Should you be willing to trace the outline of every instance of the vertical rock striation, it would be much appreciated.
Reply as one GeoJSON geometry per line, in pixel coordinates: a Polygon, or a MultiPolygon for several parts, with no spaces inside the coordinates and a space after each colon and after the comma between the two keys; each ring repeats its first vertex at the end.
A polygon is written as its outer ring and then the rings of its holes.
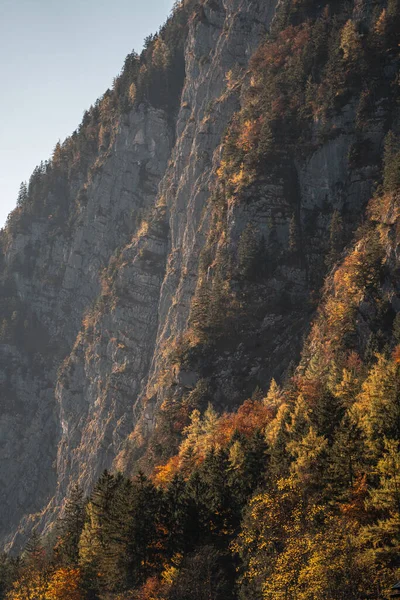
{"type": "MultiPolygon", "coordinates": [[[[334,212],[345,215],[349,236],[359,220],[378,173],[376,163],[388,125],[390,104],[377,103],[362,136],[369,149],[369,159],[359,164],[351,158],[360,138],[355,126],[357,107],[351,98],[330,117],[331,136],[323,137],[327,124],[314,120],[306,152],[280,154],[278,163],[267,164],[236,201],[227,202],[220,231],[215,231],[217,205],[211,200],[221,184],[218,177],[226,131],[235,114],[243,109],[250,83],[249,61],[273,23],[278,0],[189,0],[183,3],[189,13],[184,57],[186,74],[177,114],[154,108],[143,97],[117,118],[110,146],[103,152],[79,159],[91,167],[76,169],[66,188],[56,179],[57,187],[44,195],[45,206],[64,206],[62,214],[35,214],[2,232],[0,308],[15,335],[2,334],[0,350],[0,538],[12,548],[21,544],[35,522],[43,529],[52,523],[72,483],[78,481],[87,493],[104,468],[118,467],[133,472],[157,420],[158,409],[168,396],[177,402],[206,380],[221,408],[240,403],[259,386],[267,386],[272,376],[281,377],[298,354],[316,304],[311,301],[326,274],[327,237],[334,212]],[[220,348],[216,346],[189,371],[172,372],[168,357],[169,347],[189,329],[192,300],[204,281],[200,257],[206,248],[211,258],[206,277],[211,278],[222,246],[237,260],[240,241],[249,224],[263,240],[274,268],[260,285],[249,285],[245,301],[250,308],[235,334],[235,343],[220,348]],[[287,251],[293,219],[297,227],[298,254],[293,258],[287,251]]],[[[239,282],[231,278],[230,289],[237,293],[239,282]]]]}

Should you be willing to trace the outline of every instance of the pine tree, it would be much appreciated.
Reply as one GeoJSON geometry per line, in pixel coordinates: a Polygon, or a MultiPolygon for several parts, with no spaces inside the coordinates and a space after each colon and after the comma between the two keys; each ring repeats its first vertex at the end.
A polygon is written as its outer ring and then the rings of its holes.
{"type": "Polygon", "coordinates": [[[398,137],[390,130],[385,139],[384,158],[383,185],[386,192],[395,192],[400,186],[400,143],[398,137]]]}
{"type": "Polygon", "coordinates": [[[335,210],[332,215],[329,232],[329,249],[328,254],[326,260],[326,264],[329,269],[333,267],[335,263],[339,260],[341,253],[343,249],[344,238],[343,233],[343,221],[339,211],[335,210]]]}
{"type": "Polygon", "coordinates": [[[129,586],[137,586],[145,582],[147,578],[159,569],[162,562],[162,550],[167,542],[165,534],[160,529],[161,512],[163,505],[162,493],[140,472],[133,482],[132,495],[128,521],[128,542],[126,550],[126,561],[129,586]]]}
{"type": "Polygon", "coordinates": [[[204,491],[200,501],[200,508],[204,521],[205,528],[209,535],[223,536],[232,532],[237,525],[238,516],[233,495],[229,486],[229,456],[226,450],[216,450],[212,448],[208,453],[203,463],[199,469],[199,473],[204,487],[204,491]]]}
{"type": "Polygon", "coordinates": [[[126,581],[124,559],[128,542],[128,523],[130,496],[130,482],[120,474],[113,475],[105,470],[96,484],[86,509],[86,521],[80,538],[79,547],[80,564],[83,570],[84,584],[87,590],[91,593],[104,589],[117,590],[123,587],[126,581]]]}
{"type": "Polygon", "coordinates": [[[265,437],[261,431],[257,430],[247,442],[245,446],[243,465],[243,481],[247,496],[249,496],[259,487],[264,483],[264,476],[268,467],[268,448],[265,437]]]}
{"type": "Polygon", "coordinates": [[[381,569],[390,570],[397,578],[400,573],[399,549],[400,545],[400,455],[398,439],[392,440],[384,438],[384,452],[376,467],[376,473],[379,478],[379,486],[371,490],[368,505],[378,512],[379,518],[375,524],[365,527],[362,533],[362,537],[372,549],[373,560],[381,569]]]}
{"type": "Polygon", "coordinates": [[[58,541],[55,549],[57,556],[63,565],[76,566],[79,561],[79,541],[83,529],[85,518],[85,503],[82,489],[78,485],[74,485],[66,502],[62,517],[57,524],[58,541]]]}
{"type": "Polygon", "coordinates": [[[28,191],[26,182],[21,182],[19,190],[17,200],[17,207],[21,207],[25,205],[28,199],[28,191]]]}
{"type": "Polygon", "coordinates": [[[343,497],[354,485],[358,477],[362,474],[365,467],[365,448],[362,433],[358,427],[347,413],[343,418],[335,434],[334,442],[329,451],[329,484],[331,491],[330,493],[337,497],[343,497]]]}
{"type": "Polygon", "coordinates": [[[174,555],[192,550],[196,543],[194,523],[192,521],[193,508],[186,491],[186,483],[181,475],[176,475],[168,487],[164,495],[161,521],[166,530],[165,551],[166,556],[171,559],[174,555]]]}
{"type": "Polygon", "coordinates": [[[382,355],[377,355],[377,362],[371,369],[368,376],[362,385],[362,389],[353,408],[352,414],[354,420],[358,425],[365,436],[367,446],[372,456],[379,457],[383,450],[384,438],[395,439],[400,439],[400,408],[398,400],[399,388],[399,366],[392,360],[386,358],[382,355]]]}
{"type": "Polygon", "coordinates": [[[300,240],[300,235],[299,224],[295,214],[293,213],[289,223],[289,230],[288,249],[291,256],[298,258],[301,247],[300,240]]]}
{"type": "Polygon", "coordinates": [[[240,237],[238,248],[238,271],[239,277],[245,280],[253,280],[257,275],[257,268],[259,264],[260,244],[257,232],[254,226],[250,222],[243,231],[240,237]]]}

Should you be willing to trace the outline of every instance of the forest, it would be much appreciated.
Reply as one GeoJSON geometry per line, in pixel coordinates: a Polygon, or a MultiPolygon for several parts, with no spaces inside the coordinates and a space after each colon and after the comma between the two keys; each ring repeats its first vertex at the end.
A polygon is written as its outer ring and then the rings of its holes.
{"type": "MultiPolygon", "coordinates": [[[[240,406],[222,407],[206,384],[178,400],[172,394],[163,402],[143,460],[139,461],[134,473],[105,470],[88,496],[74,484],[52,529],[43,533],[33,532],[21,553],[0,556],[0,600],[337,600],[386,599],[400,579],[400,315],[392,301],[399,289],[400,201],[400,147],[399,92],[400,0],[359,3],[367,18],[354,19],[354,3],[337,0],[320,4],[310,0],[282,0],[271,31],[253,56],[245,76],[241,108],[235,114],[223,140],[215,187],[210,191],[211,230],[200,259],[199,284],[192,300],[188,331],[170,346],[165,369],[196,369],[231,343],[239,330],[254,323],[255,301],[281,264],[310,270],[315,294],[309,306],[314,315],[298,362],[286,370],[284,377],[256,386],[240,406]],[[362,219],[356,227],[337,211],[332,211],[322,259],[315,263],[295,209],[291,217],[287,245],[276,250],[251,224],[243,230],[236,249],[229,255],[220,240],[225,236],[226,215],[258,180],[299,160],[336,135],[331,119],[351,100],[356,104],[356,142],[348,158],[353,165],[376,163],[380,173],[362,219]],[[383,97],[390,114],[380,156],[375,155],[363,136],[374,118],[374,106],[383,97]],[[321,124],[318,138],[313,134],[315,121],[321,124]]],[[[189,18],[202,19],[201,2],[177,3],[169,20],[154,37],[149,38],[141,55],[130,54],[113,87],[86,113],[79,129],[54,151],[52,160],[36,169],[28,186],[22,186],[16,211],[11,215],[2,240],[24,227],[34,212],[52,216],[54,227],[64,226],[66,211],[70,228],[86,198],[78,196],[72,212],[64,190],[77,162],[95,154],[98,170],[115,133],[114,118],[145,102],[174,114],[178,108],[184,77],[183,51],[189,18]],[[48,182],[57,187],[56,207],[42,202],[48,182]]],[[[35,321],[26,318],[11,282],[7,285],[0,336],[3,343],[17,339],[22,343],[37,336],[35,321]]],[[[119,257],[103,274],[103,299],[111,295],[119,257]]],[[[284,295],[277,301],[283,311],[292,301],[284,295]]],[[[235,86],[235,74],[229,73],[229,85],[235,86]]],[[[87,316],[83,331],[91,326],[87,316]]]]}

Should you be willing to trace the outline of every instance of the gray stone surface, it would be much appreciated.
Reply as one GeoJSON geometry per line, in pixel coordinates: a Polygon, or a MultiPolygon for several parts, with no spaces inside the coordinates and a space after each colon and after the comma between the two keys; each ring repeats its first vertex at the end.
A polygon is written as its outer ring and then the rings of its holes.
{"type": "MultiPolygon", "coordinates": [[[[186,79],[173,132],[164,112],[141,105],[120,121],[116,137],[100,169],[85,181],[78,176],[70,191],[73,198],[84,185],[88,199],[68,231],[52,231],[50,223],[34,218],[27,233],[14,233],[5,252],[5,272],[13,276],[19,297],[39,319],[54,347],[53,358],[44,365],[40,355],[30,359],[11,346],[0,346],[0,383],[9,390],[0,399],[0,537],[8,547],[18,548],[35,523],[42,529],[50,526],[72,482],[78,481],[87,493],[103,469],[118,464],[127,440],[139,422],[151,429],[164,393],[154,389],[161,375],[169,343],[186,331],[192,298],[198,283],[199,257],[210,230],[208,201],[220,159],[223,136],[234,112],[241,107],[241,87],[229,88],[226,76],[232,70],[244,76],[250,57],[268,29],[276,7],[276,0],[212,0],[204,2],[204,15],[192,18],[185,51],[186,79]],[[29,271],[16,268],[33,246],[37,257],[29,271]],[[102,272],[111,262],[115,269],[107,290],[102,287],[102,272]],[[139,213],[145,215],[145,223],[136,222],[139,213]]],[[[230,208],[227,218],[227,243],[236,248],[242,231],[250,221],[268,238],[272,220],[280,245],[288,244],[289,222],[296,209],[305,228],[311,213],[316,212],[316,224],[311,242],[317,255],[325,244],[332,209],[345,207],[356,224],[377,173],[372,168],[350,169],[348,151],[354,140],[354,107],[349,106],[335,117],[339,135],[319,145],[307,161],[291,161],[290,172],[298,183],[290,198],[284,180],[267,176],[247,190],[245,201],[230,208]]],[[[272,313],[264,318],[259,334],[272,341],[266,362],[245,354],[242,344],[218,359],[217,369],[227,395],[238,400],[234,375],[242,369],[242,377],[268,379],[282,360],[293,356],[293,335],[300,342],[309,322],[303,311],[309,276],[305,269],[284,264],[264,292],[274,298],[288,285],[302,315],[293,320],[293,313],[285,317],[272,313]]],[[[369,136],[375,145],[381,144],[385,113],[377,114],[369,136]]],[[[198,373],[181,371],[175,383],[190,389],[197,384],[198,373]]]]}

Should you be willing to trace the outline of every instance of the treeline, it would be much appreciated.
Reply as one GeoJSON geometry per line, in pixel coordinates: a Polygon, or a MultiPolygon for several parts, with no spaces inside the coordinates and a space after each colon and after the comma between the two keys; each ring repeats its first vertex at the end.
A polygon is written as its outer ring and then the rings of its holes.
{"type": "Polygon", "coordinates": [[[209,598],[210,589],[213,597],[227,598],[233,595],[235,572],[229,549],[229,545],[238,529],[244,505],[260,481],[266,466],[266,443],[262,435],[256,433],[247,439],[237,433],[235,443],[242,439],[241,469],[233,468],[230,449],[210,449],[202,464],[195,465],[189,448],[185,457],[188,477],[178,473],[165,485],[157,486],[141,473],[131,481],[120,474],[103,473],[89,499],[85,500],[81,491],[76,486],[72,491],[54,535],[42,540],[34,535],[20,559],[16,560],[4,556],[0,570],[2,598],[99,598],[108,593],[120,594],[129,590],[129,594],[117,596],[123,598],[143,598],[164,597],[182,599],[189,597],[209,598]]]}
{"type": "Polygon", "coordinates": [[[398,317],[393,321],[392,346],[364,361],[341,340],[334,348],[324,339],[317,320],[310,342],[317,346],[315,354],[307,358],[284,390],[273,381],[265,398],[258,393],[235,413],[217,414],[210,405],[203,415],[195,410],[183,434],[178,453],[149,478],[141,474],[132,479],[105,471],[86,500],[78,487],[73,488],[54,533],[42,539],[34,535],[19,560],[3,556],[0,569],[1,597],[11,600],[35,598],[69,600],[105,598],[164,600],[210,599],[270,599],[333,600],[388,597],[388,590],[400,575],[400,398],[400,329],[398,317]]]}
{"type": "Polygon", "coordinates": [[[168,19],[157,34],[148,36],[140,55],[133,51],[126,57],[122,71],[114,80],[112,85],[84,114],[81,124],[63,143],[58,142],[50,160],[41,163],[33,172],[28,184],[22,182],[18,196],[16,209],[10,213],[3,235],[4,239],[13,232],[22,231],[29,226],[32,216],[49,220],[52,226],[68,233],[68,227],[87,201],[86,186],[76,190],[76,181],[82,181],[82,175],[90,180],[101,167],[105,156],[115,137],[117,123],[135,106],[141,103],[165,110],[171,120],[179,107],[181,91],[185,76],[184,45],[187,35],[189,18],[194,2],[184,2],[177,0],[168,19]]]}
{"type": "Polygon", "coordinates": [[[325,297],[315,320],[300,365],[282,389],[273,381],[265,397],[259,390],[234,413],[217,414],[211,405],[204,411],[196,408],[196,389],[189,394],[191,401],[174,407],[172,402],[162,407],[159,425],[169,419],[179,446],[163,449],[170,457],[148,477],[141,473],[132,479],[105,471],[86,500],[79,488],[73,488],[62,515],[53,532],[41,539],[35,534],[18,560],[4,555],[0,564],[0,591],[6,600],[55,599],[75,600],[110,598],[150,600],[225,599],[357,600],[361,597],[384,599],[400,574],[400,319],[391,305],[397,250],[400,239],[400,201],[398,189],[375,196],[368,208],[368,219],[358,231],[356,244],[326,282],[325,297]],[[188,425],[184,412],[191,408],[188,425]],[[369,315],[361,325],[360,314],[369,315]]]}

